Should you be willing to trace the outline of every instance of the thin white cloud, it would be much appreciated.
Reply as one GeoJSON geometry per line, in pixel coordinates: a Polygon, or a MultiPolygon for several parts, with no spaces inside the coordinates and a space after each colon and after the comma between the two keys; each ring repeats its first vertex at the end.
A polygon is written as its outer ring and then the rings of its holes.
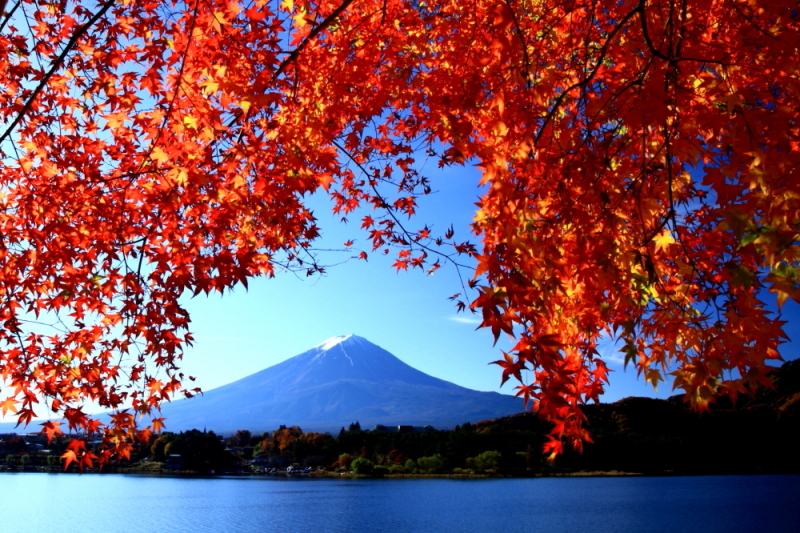
{"type": "Polygon", "coordinates": [[[474,318],[460,317],[448,317],[448,320],[466,324],[477,325],[481,324],[482,320],[474,318]]]}
{"type": "Polygon", "coordinates": [[[624,366],[624,356],[620,353],[611,353],[602,356],[603,361],[614,363],[620,366],[624,366]]]}
{"type": "Polygon", "coordinates": [[[619,349],[623,346],[620,341],[615,341],[605,335],[598,343],[598,350],[601,358],[606,362],[620,367],[624,367],[624,353],[619,349]]]}

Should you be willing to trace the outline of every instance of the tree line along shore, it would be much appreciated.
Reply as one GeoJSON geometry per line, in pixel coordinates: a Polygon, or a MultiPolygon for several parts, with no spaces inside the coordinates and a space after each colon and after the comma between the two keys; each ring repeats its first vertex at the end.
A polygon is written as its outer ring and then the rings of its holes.
{"type": "MultiPolygon", "coordinates": [[[[226,436],[199,430],[153,435],[147,444],[136,447],[128,460],[107,465],[104,472],[127,472],[219,474],[271,474],[300,473],[316,475],[418,476],[441,475],[468,476],[518,476],[571,475],[583,473],[633,473],[652,475],[740,474],[747,473],[800,473],[800,459],[796,451],[800,424],[800,361],[790,361],[770,374],[775,388],[763,388],[754,395],[740,397],[735,405],[722,398],[707,412],[690,411],[677,396],[666,400],[632,397],[610,404],[587,405],[585,409],[594,442],[586,444],[582,453],[569,450],[554,461],[548,461],[541,450],[552,427],[531,412],[473,424],[466,423],[451,430],[439,430],[430,427],[382,426],[366,429],[355,422],[337,434],[306,432],[295,426],[284,426],[257,435],[243,429],[226,436]]],[[[70,436],[57,437],[48,443],[41,434],[0,435],[0,470],[62,472],[60,457],[64,452],[70,436]]],[[[77,471],[72,465],[67,472],[77,471]]]]}

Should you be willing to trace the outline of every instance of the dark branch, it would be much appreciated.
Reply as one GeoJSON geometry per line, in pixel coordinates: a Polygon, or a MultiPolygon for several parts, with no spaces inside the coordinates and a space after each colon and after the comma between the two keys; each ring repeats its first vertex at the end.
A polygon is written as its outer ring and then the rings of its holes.
{"type": "Polygon", "coordinates": [[[318,25],[313,28],[309,34],[281,63],[273,75],[273,79],[277,79],[283,72],[287,68],[290,63],[295,61],[308,44],[316,38],[318,34],[328,27],[350,6],[354,0],[345,0],[335,10],[318,25]]]}
{"type": "Polygon", "coordinates": [[[28,99],[23,107],[12,122],[0,137],[0,144],[8,138],[16,127],[23,119],[35,102],[38,96],[47,85],[50,79],[60,68],[63,64],[67,56],[76,45],[79,39],[115,4],[116,0],[107,0],[102,6],[100,10],[92,16],[92,18],[78,28],[67,43],[64,48],[28,99]]]}
{"type": "Polygon", "coordinates": [[[640,15],[640,20],[644,39],[652,54],[666,61],[670,61],[670,58],[659,51],[654,45],[649,34],[646,18],[646,0],[641,0],[636,10],[640,15]]]}
{"type": "Polygon", "coordinates": [[[639,6],[627,14],[615,27],[609,35],[600,51],[599,56],[592,71],[587,77],[567,88],[559,95],[556,101],[546,116],[534,140],[533,145],[537,145],[549,122],[561,106],[567,95],[574,90],[588,85],[595,77],[606,56],[609,47],[617,33],[621,30],[634,15],[639,12],[639,6]]]}

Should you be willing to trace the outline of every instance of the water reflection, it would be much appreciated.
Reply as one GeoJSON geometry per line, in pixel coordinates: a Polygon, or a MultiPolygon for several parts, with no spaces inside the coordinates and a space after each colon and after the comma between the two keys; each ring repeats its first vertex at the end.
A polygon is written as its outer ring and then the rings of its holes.
{"type": "Polygon", "coordinates": [[[115,475],[0,474],[0,530],[16,533],[39,531],[78,532],[92,531],[107,532],[280,532],[306,530],[337,533],[452,532],[547,532],[640,533],[679,532],[728,533],[744,532],[800,533],[800,476],[725,476],[658,478],[558,478],[461,480],[438,479],[370,480],[243,478],[175,478],[115,475]]]}

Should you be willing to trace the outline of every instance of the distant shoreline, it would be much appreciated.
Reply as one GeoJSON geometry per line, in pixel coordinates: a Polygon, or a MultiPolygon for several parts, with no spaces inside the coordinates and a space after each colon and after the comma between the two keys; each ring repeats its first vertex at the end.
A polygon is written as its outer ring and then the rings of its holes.
{"type": "Polygon", "coordinates": [[[351,472],[341,472],[320,470],[304,473],[288,473],[284,471],[268,473],[246,472],[204,472],[192,470],[172,470],[161,468],[108,467],[98,471],[86,471],[82,472],[74,470],[65,471],[59,468],[36,467],[18,468],[6,468],[0,469],[0,473],[33,473],[56,474],[98,474],[149,475],[155,477],[172,477],[176,476],[185,477],[226,477],[303,478],[368,479],[426,479],[433,478],[456,479],[475,479],[530,478],[555,477],[626,477],[645,476],[645,473],[617,471],[619,470],[600,471],[550,472],[552,473],[532,472],[528,475],[515,475],[499,473],[416,473],[369,475],[358,474],[351,472]]]}
{"type": "Polygon", "coordinates": [[[373,476],[346,472],[316,471],[308,473],[288,473],[284,472],[266,473],[205,472],[186,470],[119,468],[112,467],[97,471],[86,471],[82,472],[74,470],[66,471],[56,468],[2,469],[0,473],[28,473],[90,475],[102,475],[113,474],[160,477],[228,477],[295,478],[366,479],[511,479],[573,477],[654,477],[712,475],[773,475],[777,473],[769,472],[744,474],[739,472],[724,474],[665,473],[659,474],[651,474],[613,470],[607,471],[544,472],[532,472],[528,475],[519,475],[483,473],[425,473],[385,474],[373,476]]]}

